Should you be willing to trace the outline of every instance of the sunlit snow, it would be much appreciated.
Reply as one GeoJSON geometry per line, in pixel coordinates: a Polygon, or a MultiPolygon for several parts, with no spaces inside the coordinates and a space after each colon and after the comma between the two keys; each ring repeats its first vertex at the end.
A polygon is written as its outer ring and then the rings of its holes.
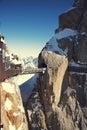
{"type": "Polygon", "coordinates": [[[6,98],[5,104],[4,107],[5,105],[5,110],[8,111],[12,109],[12,102],[8,99],[10,98],[6,98]]]}
{"type": "Polygon", "coordinates": [[[76,93],[76,90],[69,87],[65,90],[64,94],[66,94],[67,96],[71,96],[69,95],[73,92],[76,93]]]}
{"type": "Polygon", "coordinates": [[[23,63],[22,62],[22,61],[14,59],[15,60],[13,60],[10,62],[16,65],[23,63]]]}
{"type": "Polygon", "coordinates": [[[9,121],[9,130],[16,130],[15,125],[11,125],[13,124],[9,121]]]}
{"type": "Polygon", "coordinates": [[[67,37],[77,35],[78,32],[75,30],[70,29],[66,28],[67,29],[64,29],[58,33],[54,35],[56,36],[53,36],[57,39],[61,39],[67,37]]]}
{"type": "Polygon", "coordinates": [[[10,93],[14,93],[15,92],[15,88],[14,84],[12,84],[9,82],[2,82],[2,84],[3,90],[4,90],[10,93]]]}

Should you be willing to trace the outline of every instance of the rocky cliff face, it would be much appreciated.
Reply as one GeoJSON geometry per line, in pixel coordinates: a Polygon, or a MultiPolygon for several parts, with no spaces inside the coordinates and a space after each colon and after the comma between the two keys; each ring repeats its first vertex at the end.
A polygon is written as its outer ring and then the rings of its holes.
{"type": "MultiPolygon", "coordinates": [[[[87,50],[86,46],[87,47],[86,45],[87,39],[86,40],[87,36],[87,1],[85,0],[76,0],[74,3],[72,8],[67,12],[66,12],[59,16],[59,27],[56,31],[56,33],[60,30],[62,30],[66,28],[68,28],[72,29],[77,30],[78,33],[77,34],[75,37],[72,37],[73,43],[74,44],[73,46],[73,50],[74,52],[72,53],[76,53],[74,55],[75,61],[76,59],[78,63],[79,62],[83,64],[85,64],[87,61],[86,57],[87,53],[86,49],[87,50]]],[[[64,41],[63,44],[65,43],[64,41]]]]}
{"type": "Polygon", "coordinates": [[[9,79],[4,82],[0,83],[0,92],[1,98],[0,103],[1,107],[0,112],[1,118],[0,123],[2,123],[3,127],[4,130],[24,130],[24,129],[28,130],[28,126],[25,114],[24,108],[22,102],[21,95],[20,97],[20,92],[18,86],[16,86],[14,79],[15,78],[10,78],[12,79],[9,79]]]}
{"type": "Polygon", "coordinates": [[[57,30],[56,28],[55,34],[46,44],[46,45],[42,50],[39,56],[39,62],[38,60],[39,67],[45,67],[46,69],[45,73],[43,73],[39,74],[39,76],[37,80],[37,84],[26,105],[27,116],[30,130],[87,130],[87,56],[87,27],[86,29],[87,21],[87,1],[85,0],[75,0],[72,8],[66,12],[59,16],[59,26],[57,30]]]}

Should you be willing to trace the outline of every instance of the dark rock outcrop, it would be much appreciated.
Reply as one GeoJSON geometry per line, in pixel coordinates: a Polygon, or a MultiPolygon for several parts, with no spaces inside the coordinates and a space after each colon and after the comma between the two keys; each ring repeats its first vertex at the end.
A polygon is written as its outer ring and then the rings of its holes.
{"type": "Polygon", "coordinates": [[[67,12],[66,12],[59,16],[59,27],[62,29],[66,28],[77,29],[79,24],[80,24],[80,21],[82,17],[83,11],[83,9],[81,8],[75,8],[73,7],[72,9],[67,12]]]}
{"type": "Polygon", "coordinates": [[[87,52],[87,34],[83,34],[81,35],[80,35],[75,38],[75,42],[74,51],[75,53],[74,54],[75,56],[74,57],[77,61],[78,63],[83,64],[87,64],[87,56],[86,58],[87,52]]]}
{"type": "MultiPolygon", "coordinates": [[[[69,49],[68,54],[68,59],[71,60],[71,55],[72,52],[72,56],[77,63],[79,60],[79,63],[83,64],[85,63],[86,65],[87,61],[87,57],[86,59],[87,51],[86,52],[87,48],[86,50],[87,38],[87,1],[85,0],[76,0],[74,3],[73,8],[70,8],[72,9],[68,11],[59,16],[59,27],[60,28],[56,29],[56,33],[61,32],[59,31],[66,29],[64,28],[68,28],[73,29],[78,31],[78,34],[77,35],[72,37],[72,40],[73,44],[71,48],[72,49],[69,49]],[[70,50],[71,52],[70,54],[70,50]]],[[[70,40],[67,41],[67,43],[66,43],[66,39],[63,40],[64,39],[61,39],[58,41],[60,46],[64,45],[64,46],[68,46],[67,45],[69,46],[66,48],[70,48],[70,45],[68,45],[70,43],[70,40]],[[62,44],[61,43],[62,40],[62,44]]],[[[62,51],[63,49],[63,48],[62,46],[62,51]]]]}
{"type": "Polygon", "coordinates": [[[83,32],[87,33],[87,10],[85,11],[84,11],[82,19],[79,25],[78,30],[80,33],[84,33],[83,32]]]}
{"type": "Polygon", "coordinates": [[[73,51],[74,47],[73,49],[74,45],[73,38],[71,37],[66,38],[68,37],[64,38],[63,38],[59,40],[57,40],[59,47],[60,48],[64,51],[65,49],[67,52],[67,57],[69,61],[73,58],[73,51]]]}

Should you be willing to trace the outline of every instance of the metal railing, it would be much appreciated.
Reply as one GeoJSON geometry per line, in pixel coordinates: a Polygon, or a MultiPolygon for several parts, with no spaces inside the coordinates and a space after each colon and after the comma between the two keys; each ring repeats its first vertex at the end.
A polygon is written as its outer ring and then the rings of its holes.
{"type": "Polygon", "coordinates": [[[29,68],[31,69],[26,69],[22,71],[21,75],[23,74],[27,74],[40,73],[44,73],[46,70],[46,68],[29,68]]]}

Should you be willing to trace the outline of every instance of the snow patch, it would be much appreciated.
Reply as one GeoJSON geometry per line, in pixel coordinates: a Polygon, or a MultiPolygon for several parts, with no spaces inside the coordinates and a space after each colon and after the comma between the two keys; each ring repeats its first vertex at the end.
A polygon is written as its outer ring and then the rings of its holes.
{"type": "Polygon", "coordinates": [[[52,51],[53,52],[57,52],[62,55],[64,55],[64,51],[58,47],[58,45],[57,41],[55,37],[52,37],[49,42],[48,42],[43,50],[44,51],[48,51],[48,52],[52,51]]]}
{"type": "Polygon", "coordinates": [[[76,93],[76,90],[69,87],[65,90],[64,94],[66,94],[67,96],[71,96],[69,95],[73,92],[76,93]]]}
{"type": "Polygon", "coordinates": [[[3,89],[4,90],[10,93],[13,93],[14,95],[15,91],[15,87],[14,84],[12,84],[8,82],[4,82],[0,85],[2,85],[3,89]]]}
{"type": "Polygon", "coordinates": [[[14,111],[13,116],[17,117],[17,116],[21,114],[19,112],[15,112],[14,111]]]}
{"type": "Polygon", "coordinates": [[[85,65],[87,65],[87,62],[82,62],[78,60],[78,64],[85,65]]]}
{"type": "Polygon", "coordinates": [[[36,74],[27,74],[23,75],[18,75],[17,78],[17,84],[20,85],[22,84],[34,76],[36,74]]]}
{"type": "Polygon", "coordinates": [[[65,13],[66,13],[73,10],[77,8],[78,7],[73,7],[64,12],[65,13]]]}
{"type": "Polygon", "coordinates": [[[5,41],[1,36],[1,42],[5,43],[5,41]]]}
{"type": "Polygon", "coordinates": [[[80,67],[80,64],[78,64],[73,60],[72,59],[69,63],[70,66],[80,67]]]}
{"type": "Polygon", "coordinates": [[[87,33],[86,32],[82,32],[81,35],[87,35],[87,33]]]}
{"type": "Polygon", "coordinates": [[[29,120],[31,121],[32,120],[31,115],[32,115],[32,111],[30,110],[28,110],[29,120]]]}
{"type": "Polygon", "coordinates": [[[68,37],[72,36],[77,35],[77,31],[75,30],[69,29],[67,28],[55,34],[49,41],[44,48],[43,51],[49,51],[50,53],[50,51],[54,52],[58,52],[60,55],[64,55],[67,56],[68,49],[67,51],[67,48],[64,52],[60,47],[59,49],[58,42],[57,40],[67,37],[68,37]]]}
{"type": "Polygon", "coordinates": [[[9,121],[9,130],[16,130],[15,125],[11,125],[13,124],[9,121]]]}
{"type": "Polygon", "coordinates": [[[14,60],[11,61],[11,63],[16,65],[21,64],[23,63],[19,60],[14,59],[14,60]]]}
{"type": "Polygon", "coordinates": [[[58,33],[56,33],[54,37],[57,39],[61,39],[67,37],[77,35],[79,33],[75,30],[73,30],[71,29],[66,28],[64,29],[58,33]]]}
{"type": "Polygon", "coordinates": [[[38,93],[38,91],[34,96],[34,98],[37,98],[39,96],[38,93]]]}
{"type": "Polygon", "coordinates": [[[32,123],[32,127],[34,128],[38,127],[38,125],[34,123],[32,123]]]}
{"type": "Polygon", "coordinates": [[[9,98],[6,98],[5,105],[5,110],[8,111],[12,109],[12,105],[13,105],[11,101],[10,102],[9,98]]]}
{"type": "Polygon", "coordinates": [[[38,102],[37,102],[33,104],[32,107],[34,112],[37,112],[38,110],[41,106],[42,105],[38,102]]]}
{"type": "Polygon", "coordinates": [[[25,113],[24,109],[21,103],[20,105],[19,103],[18,108],[22,113],[25,113]]]}

